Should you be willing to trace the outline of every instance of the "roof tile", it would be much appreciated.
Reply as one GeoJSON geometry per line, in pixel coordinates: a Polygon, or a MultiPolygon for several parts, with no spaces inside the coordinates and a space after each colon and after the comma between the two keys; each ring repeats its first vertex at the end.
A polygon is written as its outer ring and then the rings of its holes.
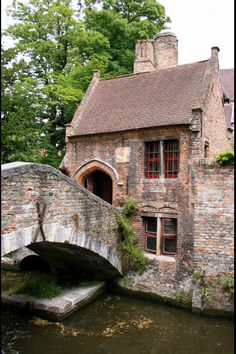
{"type": "Polygon", "coordinates": [[[229,96],[230,100],[234,100],[234,69],[221,69],[220,72],[220,76],[222,84],[222,85],[226,91],[229,96]]]}
{"type": "Polygon", "coordinates": [[[82,114],[77,123],[73,135],[82,135],[122,131],[142,128],[181,124],[189,124],[195,100],[201,90],[201,86],[209,60],[204,61],[191,64],[181,65],[175,67],[149,72],[128,75],[110,79],[100,80],[93,94],[92,98],[86,106],[82,114]]]}

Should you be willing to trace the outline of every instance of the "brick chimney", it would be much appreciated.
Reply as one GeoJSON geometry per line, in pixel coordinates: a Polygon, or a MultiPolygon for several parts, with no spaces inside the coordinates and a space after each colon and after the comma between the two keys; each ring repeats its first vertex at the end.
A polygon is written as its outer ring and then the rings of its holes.
{"type": "Polygon", "coordinates": [[[154,41],[154,63],[156,70],[161,69],[172,67],[178,65],[178,42],[177,38],[174,33],[170,32],[164,32],[157,35],[154,41]]]}
{"type": "Polygon", "coordinates": [[[215,67],[216,71],[220,70],[219,69],[219,51],[220,51],[219,47],[215,46],[211,48],[211,56],[210,61],[212,66],[215,67]]]}
{"type": "Polygon", "coordinates": [[[135,53],[134,72],[134,73],[151,71],[155,70],[154,63],[154,50],[153,46],[152,41],[147,39],[148,40],[141,40],[136,43],[135,53]]]}

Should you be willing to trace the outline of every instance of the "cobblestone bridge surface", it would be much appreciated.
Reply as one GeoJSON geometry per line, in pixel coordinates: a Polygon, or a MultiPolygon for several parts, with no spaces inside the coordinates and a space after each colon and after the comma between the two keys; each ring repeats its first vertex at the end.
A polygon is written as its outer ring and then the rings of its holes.
{"type": "Polygon", "coordinates": [[[1,252],[2,256],[26,246],[48,261],[51,265],[59,271],[80,273],[103,279],[111,278],[122,274],[122,269],[117,232],[115,228],[117,209],[96,196],[56,169],[50,166],[30,163],[16,162],[2,165],[2,219],[1,252]]]}

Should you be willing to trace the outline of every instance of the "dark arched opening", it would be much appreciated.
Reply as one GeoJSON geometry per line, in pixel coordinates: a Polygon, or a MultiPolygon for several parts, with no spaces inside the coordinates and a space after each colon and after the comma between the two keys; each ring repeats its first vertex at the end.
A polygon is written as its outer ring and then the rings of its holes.
{"type": "Polygon", "coordinates": [[[43,273],[49,273],[51,272],[51,268],[48,262],[40,256],[31,255],[26,257],[20,262],[19,266],[21,270],[28,270],[37,271],[43,273]]]}
{"type": "Polygon", "coordinates": [[[89,174],[85,177],[84,182],[84,186],[91,192],[104,200],[109,203],[112,204],[112,179],[105,173],[99,170],[96,170],[96,171],[89,174]]]}

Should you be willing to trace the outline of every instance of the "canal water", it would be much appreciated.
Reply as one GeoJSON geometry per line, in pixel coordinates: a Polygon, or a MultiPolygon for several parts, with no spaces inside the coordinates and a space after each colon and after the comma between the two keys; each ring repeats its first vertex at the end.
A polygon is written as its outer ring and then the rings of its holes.
{"type": "MultiPolygon", "coordinates": [[[[186,311],[165,305],[113,294],[105,294],[86,307],[80,310],[61,322],[56,323],[44,320],[25,313],[21,313],[3,306],[1,313],[1,320],[2,354],[14,354],[18,353],[27,354],[42,354],[46,353],[55,354],[146,354],[234,354],[233,322],[229,320],[204,317],[192,314],[186,311]]],[[[4,277],[9,282],[12,275],[4,277]]]]}

